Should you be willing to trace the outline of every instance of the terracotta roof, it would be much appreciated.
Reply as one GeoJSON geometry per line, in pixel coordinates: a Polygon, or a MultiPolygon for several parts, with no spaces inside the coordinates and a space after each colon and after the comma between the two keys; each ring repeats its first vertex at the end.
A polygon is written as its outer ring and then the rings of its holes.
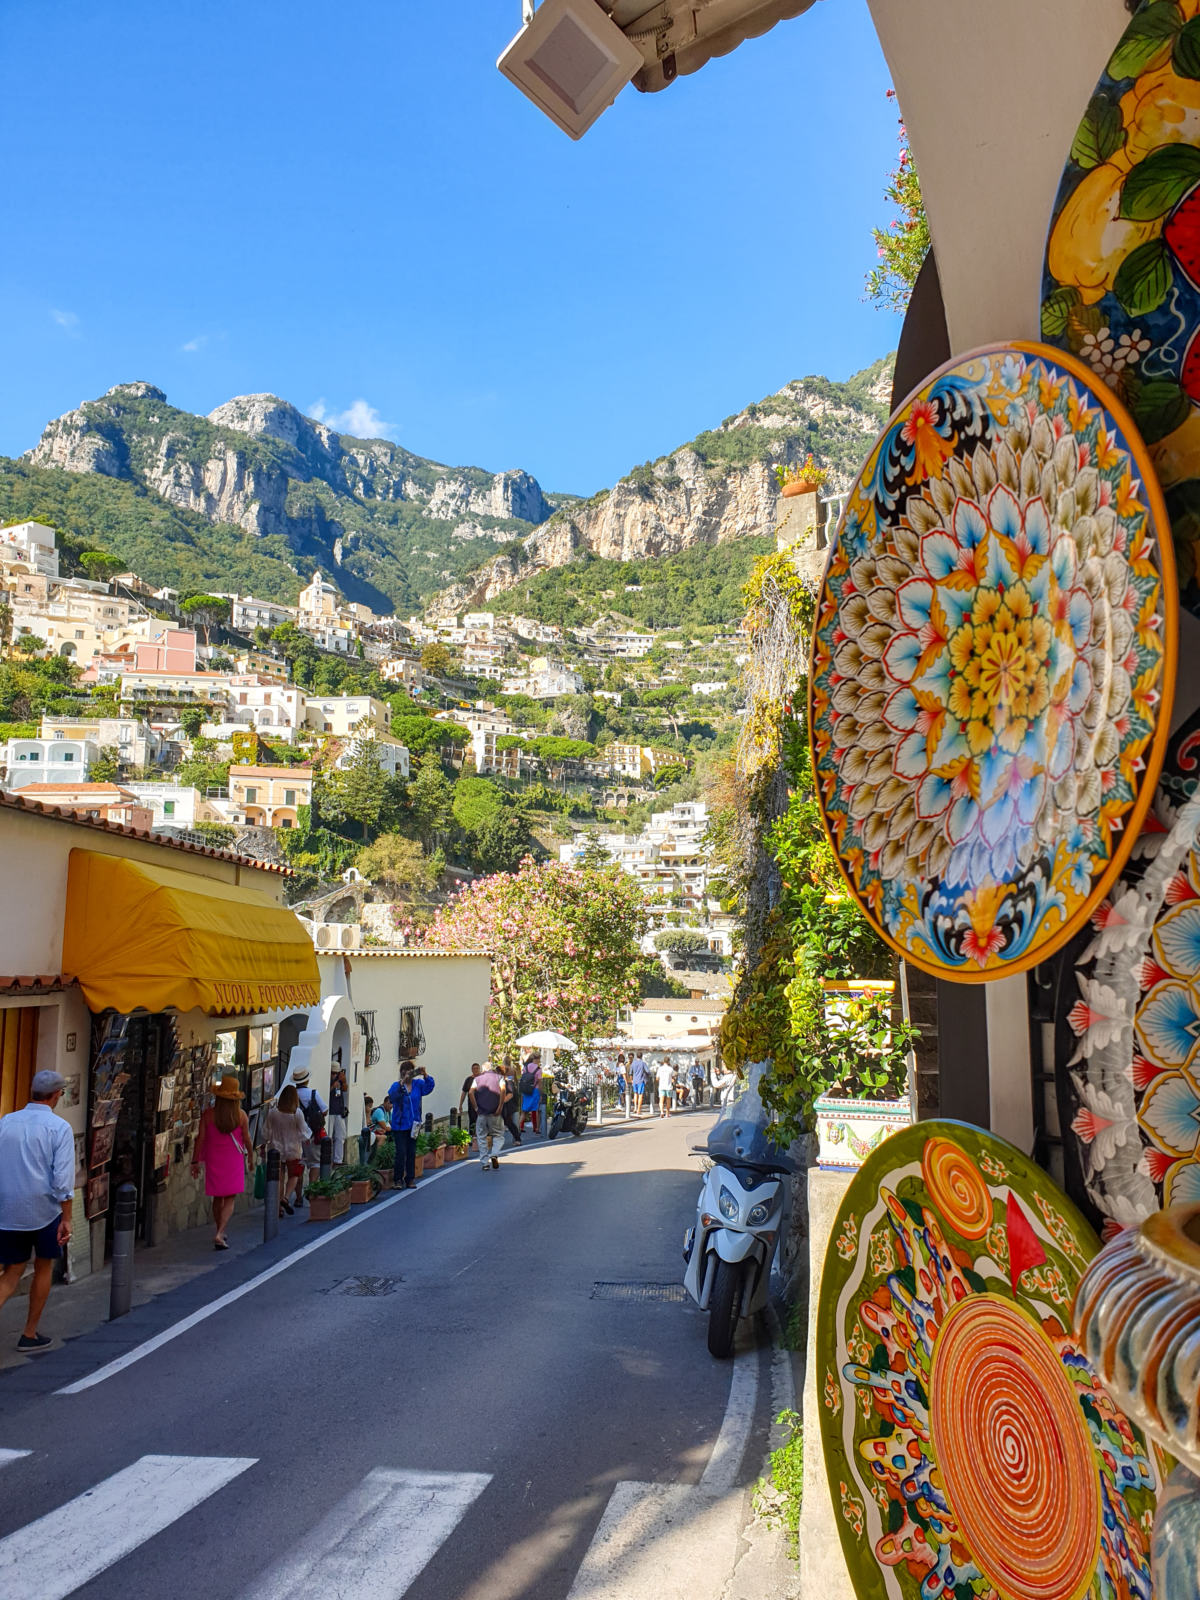
{"type": "Polygon", "coordinates": [[[634,1007],[634,1011],[646,1011],[676,1014],[704,1014],[715,1015],[723,1012],[727,1009],[725,1001],[719,1000],[682,998],[646,999],[641,1001],[634,1007]]]}
{"type": "Polygon", "coordinates": [[[131,792],[114,783],[109,782],[65,781],[60,783],[36,783],[23,786],[19,793],[45,796],[51,793],[63,795],[68,794],[82,798],[97,799],[111,797],[119,801],[131,801],[136,798],[131,792]]]}
{"type": "Polygon", "coordinates": [[[417,946],[401,947],[363,947],[351,950],[318,950],[318,955],[345,955],[355,960],[362,958],[398,957],[430,957],[435,958],[476,957],[492,959],[493,951],[486,949],[439,949],[417,946]]]}
{"type": "Polygon", "coordinates": [[[76,826],[87,827],[144,841],[160,847],[208,857],[284,876],[294,876],[293,870],[289,867],[264,862],[234,852],[194,844],[139,828],[78,814],[49,804],[23,798],[25,791],[11,793],[0,791],[0,808],[15,810],[31,815],[38,815],[76,826]]]}
{"type": "Polygon", "coordinates": [[[39,994],[59,991],[65,986],[61,976],[56,974],[45,974],[33,976],[0,976],[0,994],[8,993],[39,994]]]}

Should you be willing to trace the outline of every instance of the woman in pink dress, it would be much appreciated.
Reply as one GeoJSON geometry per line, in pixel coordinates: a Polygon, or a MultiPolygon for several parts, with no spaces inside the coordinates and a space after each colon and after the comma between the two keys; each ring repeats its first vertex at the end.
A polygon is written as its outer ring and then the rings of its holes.
{"type": "Polygon", "coordinates": [[[237,1077],[229,1075],[214,1086],[215,1105],[204,1113],[193,1156],[192,1175],[197,1177],[202,1163],[205,1169],[205,1194],[211,1198],[215,1230],[214,1249],[222,1250],[230,1248],[224,1234],[233,1213],[236,1196],[245,1192],[247,1172],[253,1158],[248,1119],[241,1107],[242,1091],[237,1077]]]}

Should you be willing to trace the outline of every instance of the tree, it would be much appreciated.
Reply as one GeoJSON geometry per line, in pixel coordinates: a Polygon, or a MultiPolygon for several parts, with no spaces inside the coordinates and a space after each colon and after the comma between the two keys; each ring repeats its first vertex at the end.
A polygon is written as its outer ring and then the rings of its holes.
{"type": "Polygon", "coordinates": [[[453,799],[453,787],[442,770],[439,757],[432,750],[423,755],[416,778],[409,785],[409,801],[413,821],[427,850],[431,852],[450,830],[454,822],[453,799]]]}
{"type": "Polygon", "coordinates": [[[200,734],[202,726],[207,719],[207,712],[200,706],[189,706],[183,708],[180,713],[179,720],[182,729],[189,739],[195,740],[200,734]]]}
{"type": "Polygon", "coordinates": [[[355,856],[354,865],[368,881],[384,886],[403,899],[412,900],[428,894],[436,885],[433,859],[425,857],[419,843],[396,833],[383,834],[355,856]]]}
{"type": "MultiPolygon", "coordinates": [[[[899,124],[900,152],[896,168],[890,173],[885,195],[898,213],[885,229],[873,229],[879,262],[866,277],[867,298],[882,309],[903,312],[906,308],[918,274],[930,248],[930,237],[919,178],[909,145],[905,124],[902,119],[899,124]]],[[[895,90],[888,89],[889,98],[895,99],[895,90]]]]}
{"type": "Polygon", "coordinates": [[[203,629],[205,645],[210,643],[210,628],[227,621],[231,612],[231,601],[222,597],[205,594],[195,594],[183,600],[179,608],[181,615],[203,629]]]}
{"type": "Polygon", "coordinates": [[[555,1027],[585,1049],[591,1037],[612,1032],[619,1008],[637,997],[638,942],[645,928],[645,907],[637,882],[615,866],[598,869],[571,868],[555,863],[539,865],[527,859],[516,873],[496,874],[476,881],[453,898],[424,929],[410,931],[420,943],[432,948],[492,950],[492,994],[488,1020],[492,1059],[515,1055],[517,1037],[535,1028],[555,1027]]]}
{"type": "Polygon", "coordinates": [[[455,723],[446,721],[437,721],[423,714],[394,716],[391,725],[391,733],[406,746],[412,755],[420,757],[443,746],[460,746],[470,741],[470,731],[455,723]]]}
{"type": "Polygon", "coordinates": [[[655,948],[661,951],[681,953],[707,952],[709,948],[707,937],[700,930],[685,928],[670,928],[662,931],[655,935],[655,948]]]}
{"type": "Polygon", "coordinates": [[[478,834],[505,809],[505,798],[499,787],[488,779],[479,777],[461,777],[454,786],[452,806],[454,819],[467,834],[478,834]]]}
{"type": "Polygon", "coordinates": [[[445,645],[437,641],[432,641],[424,646],[420,659],[423,670],[434,676],[444,677],[450,672],[452,664],[450,653],[445,645]]]}
{"type": "Polygon", "coordinates": [[[514,809],[508,809],[489,819],[476,836],[474,853],[476,866],[484,874],[516,871],[530,851],[532,842],[529,831],[522,817],[514,809]]]}
{"type": "Polygon", "coordinates": [[[106,582],[119,572],[125,570],[125,564],[117,557],[109,553],[97,550],[90,550],[82,553],[78,559],[89,581],[106,582]]]}
{"type": "Polygon", "coordinates": [[[116,782],[121,771],[121,764],[116,752],[110,747],[104,747],[89,765],[88,772],[88,782],[116,782]]]}
{"type": "Polygon", "coordinates": [[[355,746],[349,762],[328,776],[323,792],[323,804],[327,815],[340,817],[359,824],[364,842],[378,822],[387,795],[388,777],[380,763],[376,739],[359,734],[356,738],[355,746]]]}
{"type": "Polygon", "coordinates": [[[1,601],[0,606],[0,650],[7,651],[11,643],[13,614],[11,607],[6,601],[1,601]]]}

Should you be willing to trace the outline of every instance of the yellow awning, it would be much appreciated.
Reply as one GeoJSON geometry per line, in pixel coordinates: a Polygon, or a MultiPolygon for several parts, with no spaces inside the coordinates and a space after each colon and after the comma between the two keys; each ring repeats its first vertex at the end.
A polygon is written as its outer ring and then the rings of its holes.
{"type": "Polygon", "coordinates": [[[184,871],[75,848],[70,854],[63,950],[63,975],[77,980],[92,1011],[112,1008],[120,1012],[200,1009],[211,1014],[252,1013],[317,1004],[320,997],[318,967],[311,941],[297,917],[261,892],[184,871]]]}

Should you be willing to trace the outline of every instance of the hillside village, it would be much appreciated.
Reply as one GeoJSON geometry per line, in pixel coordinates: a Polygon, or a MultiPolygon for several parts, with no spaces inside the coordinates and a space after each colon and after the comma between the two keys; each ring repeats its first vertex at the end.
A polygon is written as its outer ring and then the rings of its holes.
{"type": "Polygon", "coordinates": [[[149,585],[100,551],[74,562],[89,576],[62,571],[55,527],[29,519],[0,528],[0,635],[11,670],[0,708],[0,789],[36,803],[293,866],[299,895],[359,924],[363,940],[393,939],[398,904],[433,903],[478,872],[511,869],[526,852],[571,862],[599,849],[641,883],[652,911],[647,950],[672,948],[729,956],[732,923],[711,891],[708,819],[696,768],[731,745],[738,721],[739,622],[698,631],[637,629],[621,620],[615,591],[611,615],[574,628],[497,610],[385,617],[347,599],[319,570],[291,606],[236,593],[192,595],[149,585]],[[404,872],[377,844],[380,837],[408,843],[404,872]]]}

